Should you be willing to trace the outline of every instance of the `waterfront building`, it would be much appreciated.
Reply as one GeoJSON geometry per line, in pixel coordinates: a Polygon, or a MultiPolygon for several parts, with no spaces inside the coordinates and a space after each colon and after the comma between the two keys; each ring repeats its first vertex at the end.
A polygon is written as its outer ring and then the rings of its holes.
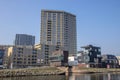
{"type": "Polygon", "coordinates": [[[24,34],[16,34],[15,41],[15,45],[19,45],[32,46],[35,44],[35,36],[24,34]]]}
{"type": "Polygon", "coordinates": [[[90,59],[88,54],[83,51],[78,51],[77,57],[78,59],[79,64],[80,63],[84,63],[88,64],[89,63],[89,59],[90,59]]]}
{"type": "Polygon", "coordinates": [[[41,44],[41,53],[43,57],[44,61],[44,65],[51,65],[48,63],[50,63],[49,59],[51,58],[48,56],[51,56],[53,52],[59,50],[59,49],[64,50],[62,49],[64,48],[53,45],[49,45],[41,44]]]}
{"type": "Polygon", "coordinates": [[[102,48],[98,47],[92,45],[89,45],[81,47],[83,50],[84,51],[79,51],[77,55],[78,59],[78,61],[80,64],[85,63],[85,64],[89,64],[89,67],[101,67],[101,49],[102,48]]]}
{"type": "Polygon", "coordinates": [[[117,60],[118,58],[119,65],[120,67],[120,56],[116,56],[117,60]]]}
{"type": "Polygon", "coordinates": [[[78,60],[77,56],[69,56],[68,59],[68,65],[71,66],[77,66],[78,64],[78,60]]]}
{"type": "Polygon", "coordinates": [[[44,58],[44,54],[42,52],[42,48],[44,48],[41,44],[38,44],[34,45],[34,49],[35,48],[40,50],[40,60],[39,60],[42,66],[43,64],[44,66],[44,61],[45,63],[44,58]]]}
{"type": "Polygon", "coordinates": [[[6,67],[8,60],[7,53],[6,53],[8,48],[14,46],[12,45],[0,45],[0,68],[7,68],[7,65],[6,67]]]}
{"type": "Polygon", "coordinates": [[[107,54],[108,55],[102,55],[102,67],[105,68],[118,68],[119,66],[119,62],[116,56],[107,54]]]}
{"type": "Polygon", "coordinates": [[[41,62],[40,64],[40,58],[41,58],[40,54],[40,50],[35,48],[32,46],[12,46],[14,47],[9,47],[8,50],[7,55],[9,58],[9,60],[7,66],[9,66],[9,68],[22,68],[31,67],[40,66],[41,62]]]}
{"type": "Polygon", "coordinates": [[[54,51],[50,57],[50,66],[67,66],[68,64],[68,51],[58,50],[59,51],[54,51]]]}
{"type": "Polygon", "coordinates": [[[62,50],[67,51],[69,52],[69,56],[70,55],[76,54],[76,50],[77,52],[76,47],[76,16],[70,13],[64,11],[50,10],[42,10],[41,13],[41,33],[40,42],[44,48],[44,50],[42,47],[43,51],[42,49],[43,54],[45,54],[45,64],[49,64],[49,55],[52,54],[53,51],[58,50],[62,48],[62,50]],[[52,48],[50,47],[51,45],[52,47],[52,48]]]}
{"type": "Polygon", "coordinates": [[[78,67],[83,68],[89,68],[90,67],[89,64],[89,59],[90,59],[88,54],[83,51],[78,51],[77,55],[78,61],[78,67]]]}
{"type": "Polygon", "coordinates": [[[3,61],[4,61],[5,49],[1,48],[0,49],[0,68],[4,68],[4,65],[3,61]]]}

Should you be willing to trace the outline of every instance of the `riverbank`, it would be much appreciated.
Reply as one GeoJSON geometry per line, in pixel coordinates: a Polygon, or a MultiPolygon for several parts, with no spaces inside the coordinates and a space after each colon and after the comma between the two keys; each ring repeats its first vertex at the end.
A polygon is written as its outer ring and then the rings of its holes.
{"type": "Polygon", "coordinates": [[[103,68],[82,68],[74,67],[70,68],[66,67],[40,67],[36,68],[31,68],[17,69],[6,69],[0,70],[0,77],[15,77],[20,76],[18,77],[23,76],[41,76],[56,75],[67,75],[67,73],[107,73],[113,72],[117,73],[115,72],[120,72],[120,69],[118,68],[114,69],[116,68],[109,68],[111,69],[103,68]]]}
{"type": "Polygon", "coordinates": [[[59,68],[53,67],[40,67],[38,68],[31,68],[17,69],[6,69],[0,70],[0,77],[11,77],[24,76],[41,76],[54,75],[65,75],[65,72],[58,69],[59,68]]]}
{"type": "Polygon", "coordinates": [[[74,67],[71,69],[69,69],[69,72],[74,73],[105,73],[116,72],[120,72],[120,69],[118,68],[109,68],[111,69],[103,68],[78,68],[74,67]]]}
{"type": "Polygon", "coordinates": [[[74,66],[70,68],[66,67],[59,67],[57,68],[67,73],[105,73],[116,72],[120,72],[120,68],[109,68],[111,69],[105,68],[80,68],[76,66],[74,66]]]}

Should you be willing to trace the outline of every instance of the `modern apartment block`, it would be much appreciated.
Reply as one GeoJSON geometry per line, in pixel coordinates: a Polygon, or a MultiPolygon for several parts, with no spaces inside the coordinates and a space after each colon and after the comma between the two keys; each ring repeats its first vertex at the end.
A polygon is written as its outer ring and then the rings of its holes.
{"type": "Polygon", "coordinates": [[[15,45],[20,45],[33,46],[35,43],[35,36],[24,34],[16,34],[15,41],[15,45]]]}
{"type": "Polygon", "coordinates": [[[40,42],[43,46],[44,44],[45,49],[41,51],[45,54],[45,58],[46,64],[47,64],[49,57],[49,56],[51,53],[52,52],[59,49],[60,48],[62,48],[62,50],[70,52],[69,53],[69,55],[72,55],[76,53],[76,17],[75,15],[64,11],[50,10],[42,10],[41,13],[41,35],[40,40],[41,38],[40,42]],[[50,49],[49,45],[50,46],[54,46],[53,48],[55,49],[50,49]]]}
{"type": "Polygon", "coordinates": [[[23,68],[27,67],[40,66],[40,50],[35,48],[31,46],[12,46],[14,47],[9,47],[8,49],[8,53],[7,54],[9,59],[7,65],[9,68],[23,68]]]}
{"type": "Polygon", "coordinates": [[[87,46],[80,47],[84,50],[83,51],[79,51],[77,55],[78,59],[78,61],[80,64],[84,64],[83,63],[87,65],[89,64],[89,67],[101,67],[101,57],[102,59],[101,54],[101,48],[96,46],[91,45],[87,45],[87,46]]]}

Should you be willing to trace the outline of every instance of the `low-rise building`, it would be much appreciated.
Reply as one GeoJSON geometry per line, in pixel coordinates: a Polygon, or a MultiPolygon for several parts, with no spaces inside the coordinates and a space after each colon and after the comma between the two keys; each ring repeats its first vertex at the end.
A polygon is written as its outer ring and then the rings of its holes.
{"type": "Polygon", "coordinates": [[[118,60],[119,64],[120,67],[120,56],[116,56],[118,60]]]}
{"type": "Polygon", "coordinates": [[[87,63],[88,64],[90,59],[88,54],[83,51],[79,51],[77,55],[78,61],[78,63],[87,63]]]}
{"type": "Polygon", "coordinates": [[[40,64],[41,64],[39,60],[40,60],[41,56],[40,58],[40,49],[35,48],[32,46],[12,46],[14,47],[9,47],[8,50],[7,55],[9,58],[9,60],[7,64],[9,67],[10,68],[23,68],[27,67],[40,66],[40,64]]]}
{"type": "Polygon", "coordinates": [[[68,51],[58,50],[59,51],[54,51],[50,57],[50,66],[67,66],[68,64],[68,51]]]}
{"type": "Polygon", "coordinates": [[[117,58],[115,57],[117,56],[111,55],[102,55],[102,67],[105,68],[118,68],[119,66],[119,62],[117,58]]]}
{"type": "Polygon", "coordinates": [[[88,68],[89,66],[89,59],[90,59],[88,54],[84,53],[84,51],[79,51],[77,55],[78,61],[78,66],[81,68],[88,68]]]}
{"type": "Polygon", "coordinates": [[[45,56],[43,52],[42,54],[42,45],[41,44],[37,44],[33,46],[35,47],[34,48],[41,50],[40,51],[40,59],[38,61],[42,64],[40,65],[44,65],[45,60],[44,62],[44,56],[45,56]]]}
{"type": "Polygon", "coordinates": [[[44,66],[45,65],[49,66],[50,65],[49,61],[50,63],[50,57],[54,51],[56,51],[60,49],[60,50],[64,50],[62,49],[64,48],[58,45],[52,45],[40,44],[41,46],[41,53],[43,57],[44,62],[44,66]]]}
{"type": "Polygon", "coordinates": [[[69,56],[68,59],[68,65],[71,66],[77,66],[78,64],[78,60],[77,56],[69,56]]]}
{"type": "Polygon", "coordinates": [[[86,64],[88,66],[89,64],[89,67],[101,67],[101,49],[102,48],[98,47],[92,45],[89,45],[81,47],[83,50],[84,51],[79,51],[77,55],[78,59],[79,65],[84,64],[86,64]]]}

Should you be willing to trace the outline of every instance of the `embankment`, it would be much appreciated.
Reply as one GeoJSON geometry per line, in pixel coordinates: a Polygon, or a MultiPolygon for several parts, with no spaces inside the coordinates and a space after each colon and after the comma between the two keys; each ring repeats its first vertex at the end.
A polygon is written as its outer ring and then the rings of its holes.
{"type": "Polygon", "coordinates": [[[23,76],[40,76],[53,75],[62,75],[66,73],[60,70],[55,67],[41,67],[39,68],[31,68],[17,69],[8,69],[0,70],[0,77],[10,77],[23,76]]]}
{"type": "Polygon", "coordinates": [[[73,73],[77,72],[78,73],[105,73],[116,72],[120,72],[120,69],[118,68],[108,68],[110,69],[104,68],[82,68],[74,67],[70,69],[69,68],[68,72],[72,72],[73,73]]]}
{"type": "Polygon", "coordinates": [[[109,68],[111,69],[103,68],[80,68],[76,66],[70,68],[66,67],[58,67],[58,69],[62,70],[67,73],[105,73],[116,72],[120,72],[120,68],[109,68]]]}

